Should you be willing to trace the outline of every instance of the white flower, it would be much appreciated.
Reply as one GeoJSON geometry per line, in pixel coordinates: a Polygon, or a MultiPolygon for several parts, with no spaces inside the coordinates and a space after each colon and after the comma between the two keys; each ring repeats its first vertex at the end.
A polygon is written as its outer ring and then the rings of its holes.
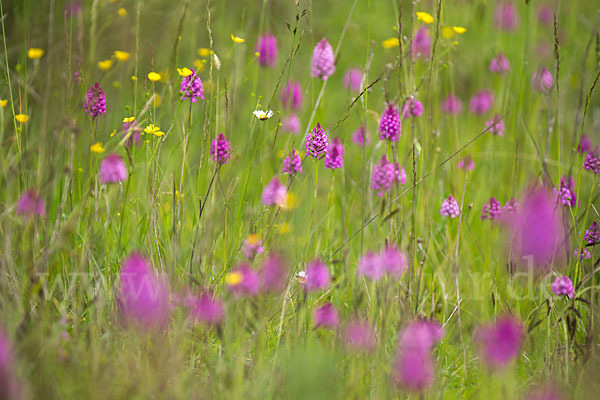
{"type": "Polygon", "coordinates": [[[304,284],[306,280],[306,272],[302,270],[300,271],[299,271],[295,274],[295,278],[300,282],[298,283],[304,284]]]}
{"type": "Polygon", "coordinates": [[[272,117],[273,115],[273,111],[271,110],[265,111],[258,109],[259,110],[255,110],[253,113],[259,120],[263,121],[268,119],[272,117]]]}

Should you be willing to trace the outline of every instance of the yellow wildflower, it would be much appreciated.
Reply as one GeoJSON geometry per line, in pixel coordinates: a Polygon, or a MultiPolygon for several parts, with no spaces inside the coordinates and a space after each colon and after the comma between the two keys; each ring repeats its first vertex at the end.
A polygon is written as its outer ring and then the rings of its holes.
{"type": "Polygon", "coordinates": [[[15,119],[20,123],[26,123],[28,121],[29,117],[28,115],[24,114],[17,114],[16,116],[15,114],[15,119]]]}
{"type": "Polygon", "coordinates": [[[127,117],[123,119],[123,123],[129,123],[135,120],[135,117],[133,116],[129,117],[127,117]]]}
{"type": "Polygon", "coordinates": [[[198,51],[198,55],[205,58],[211,55],[212,53],[212,51],[210,49],[206,48],[199,48],[198,51]]]}
{"type": "Polygon", "coordinates": [[[452,38],[454,36],[454,32],[452,28],[447,26],[442,28],[442,37],[446,39],[452,38]]]}
{"type": "Polygon", "coordinates": [[[147,76],[150,81],[155,82],[159,81],[161,79],[161,75],[159,73],[153,72],[149,72],[147,76]]]}
{"type": "Polygon", "coordinates": [[[398,47],[399,45],[399,40],[397,37],[393,37],[387,39],[382,42],[382,46],[387,49],[388,48],[398,47]]]}
{"type": "Polygon", "coordinates": [[[232,273],[227,273],[225,277],[225,282],[230,286],[235,286],[241,283],[243,279],[242,273],[238,272],[230,272],[232,273]]]}
{"type": "Polygon", "coordinates": [[[452,30],[453,29],[457,34],[462,34],[466,32],[467,31],[466,28],[457,26],[453,26],[452,30]]]}
{"type": "Polygon", "coordinates": [[[117,130],[115,129],[110,133],[110,137],[113,137],[117,132],[117,130]]]}
{"type": "Polygon", "coordinates": [[[245,39],[235,36],[232,34],[231,33],[231,38],[234,43],[244,43],[245,41],[245,39]]]}
{"type": "Polygon", "coordinates": [[[113,62],[111,59],[106,59],[108,60],[104,60],[97,63],[98,67],[102,70],[105,71],[109,70],[112,66],[113,62]]]}
{"type": "Polygon", "coordinates": [[[426,24],[429,24],[433,22],[434,20],[433,16],[426,12],[416,12],[416,14],[417,18],[426,24]]]}
{"type": "Polygon", "coordinates": [[[284,223],[278,226],[277,229],[280,234],[282,234],[289,233],[291,230],[291,226],[286,222],[284,222],[284,223]]]}
{"type": "Polygon", "coordinates": [[[197,59],[194,61],[194,65],[196,68],[197,72],[200,72],[204,70],[205,66],[205,61],[203,60],[197,59]]]}
{"type": "Polygon", "coordinates": [[[91,151],[97,153],[103,153],[105,150],[101,142],[96,142],[98,143],[93,144],[90,148],[91,151]]]}
{"type": "Polygon", "coordinates": [[[28,58],[33,59],[40,59],[44,54],[44,50],[40,48],[29,48],[27,54],[28,58]]]}
{"type": "Polygon", "coordinates": [[[178,74],[182,77],[187,77],[193,74],[193,71],[186,67],[182,67],[184,68],[177,68],[178,74]]]}
{"type": "Polygon", "coordinates": [[[130,53],[125,51],[117,50],[115,50],[114,53],[115,58],[119,61],[123,62],[126,61],[130,58],[130,53]]]}
{"type": "Polygon", "coordinates": [[[246,242],[251,245],[255,245],[259,244],[260,240],[261,239],[259,234],[254,233],[252,234],[251,234],[247,237],[246,242]]]}
{"type": "Polygon", "coordinates": [[[129,14],[128,13],[126,9],[124,8],[120,8],[117,12],[119,16],[124,18],[125,17],[129,14]]]}
{"type": "Polygon", "coordinates": [[[160,127],[156,126],[153,124],[149,124],[144,130],[145,133],[154,135],[158,137],[163,136],[165,133],[160,130],[160,127]]]}
{"type": "Polygon", "coordinates": [[[8,99],[2,99],[4,100],[0,100],[0,107],[4,108],[4,106],[5,108],[8,102],[8,99]]]}

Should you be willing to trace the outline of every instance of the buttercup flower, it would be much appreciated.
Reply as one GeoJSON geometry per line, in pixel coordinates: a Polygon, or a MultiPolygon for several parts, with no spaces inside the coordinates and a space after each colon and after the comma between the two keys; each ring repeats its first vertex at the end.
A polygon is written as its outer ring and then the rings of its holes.
{"type": "Polygon", "coordinates": [[[40,48],[29,48],[27,54],[28,58],[33,59],[40,59],[44,54],[44,50],[40,48]]]}

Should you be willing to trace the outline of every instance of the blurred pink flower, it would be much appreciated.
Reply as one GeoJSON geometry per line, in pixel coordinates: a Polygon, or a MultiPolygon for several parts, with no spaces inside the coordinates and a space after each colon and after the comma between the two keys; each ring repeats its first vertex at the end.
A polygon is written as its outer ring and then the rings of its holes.
{"type": "Polygon", "coordinates": [[[441,105],[441,111],[445,113],[453,115],[458,114],[462,112],[463,106],[462,101],[456,95],[450,94],[446,99],[442,100],[441,105]]]}
{"type": "Polygon", "coordinates": [[[428,29],[422,25],[416,33],[411,43],[411,54],[413,58],[423,58],[425,59],[431,57],[431,40],[428,29]]]}
{"type": "Polygon", "coordinates": [[[489,90],[481,90],[471,97],[469,104],[470,111],[475,114],[484,114],[488,112],[492,106],[494,101],[494,97],[493,93],[489,90]]]}
{"type": "Polygon", "coordinates": [[[345,87],[354,91],[360,91],[361,87],[364,74],[363,74],[362,70],[356,68],[352,68],[347,70],[344,76],[344,85],[345,87]]]}
{"type": "Polygon", "coordinates": [[[29,189],[21,195],[17,203],[16,213],[25,217],[25,218],[29,218],[35,216],[45,216],[46,212],[45,206],[45,202],[34,189],[29,189]]]}
{"type": "Polygon", "coordinates": [[[344,329],[343,338],[345,343],[348,348],[362,352],[372,352],[375,348],[376,342],[375,333],[368,322],[354,318],[347,323],[344,329]]]}
{"type": "Polygon", "coordinates": [[[327,303],[315,309],[313,317],[314,325],[316,327],[322,327],[334,329],[339,325],[339,315],[336,309],[331,303],[327,303]]]}
{"type": "Polygon", "coordinates": [[[297,115],[295,114],[291,114],[283,120],[282,125],[282,131],[284,132],[288,132],[294,134],[298,134],[300,130],[300,121],[297,115]]]}
{"type": "Polygon", "coordinates": [[[214,297],[210,291],[196,296],[189,297],[187,301],[188,311],[190,317],[199,322],[209,325],[217,325],[222,322],[225,312],[225,308],[224,304],[221,300],[214,297]]]}
{"type": "Polygon", "coordinates": [[[311,62],[310,75],[313,78],[318,77],[325,80],[335,72],[335,58],[333,50],[326,38],[323,38],[314,48],[313,54],[311,62]]]}
{"type": "Polygon", "coordinates": [[[296,81],[293,81],[282,88],[281,96],[281,100],[283,104],[283,108],[285,109],[289,106],[292,110],[299,110],[301,107],[303,99],[303,96],[300,84],[296,81]]]}
{"type": "Polygon", "coordinates": [[[236,296],[253,296],[257,294],[259,290],[259,276],[249,265],[244,263],[239,265],[232,271],[226,274],[225,280],[230,291],[236,296]]]}
{"type": "Polygon", "coordinates": [[[517,319],[511,316],[500,317],[495,323],[482,325],[478,327],[475,333],[475,339],[478,343],[480,347],[482,356],[491,369],[496,369],[504,367],[509,363],[518,357],[520,349],[525,333],[521,322],[517,319]]]}
{"type": "Polygon", "coordinates": [[[307,292],[322,290],[326,289],[330,283],[330,273],[328,268],[321,260],[315,260],[308,264],[306,268],[305,275],[305,282],[304,287],[307,292]]]}
{"type": "Polygon", "coordinates": [[[116,154],[112,153],[107,156],[101,163],[99,168],[100,182],[101,184],[112,183],[118,183],[124,181],[127,177],[127,169],[125,164],[121,158],[116,154]]]}
{"type": "Polygon", "coordinates": [[[262,290],[266,291],[277,292],[281,291],[284,287],[288,276],[288,269],[284,260],[279,254],[270,254],[263,262],[262,268],[259,272],[260,283],[262,290]]]}
{"type": "Polygon", "coordinates": [[[265,187],[262,194],[262,203],[265,205],[276,205],[280,207],[285,206],[287,199],[287,190],[285,186],[280,182],[278,177],[274,176],[272,179],[265,187]]]}
{"type": "Polygon", "coordinates": [[[502,29],[508,31],[513,31],[517,29],[519,24],[519,20],[516,8],[511,2],[503,2],[498,4],[496,8],[495,19],[495,25],[497,29],[502,29]]]}

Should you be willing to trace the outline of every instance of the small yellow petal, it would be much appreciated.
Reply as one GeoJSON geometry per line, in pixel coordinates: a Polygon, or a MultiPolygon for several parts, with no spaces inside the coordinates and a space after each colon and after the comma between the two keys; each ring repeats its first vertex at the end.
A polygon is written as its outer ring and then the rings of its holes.
{"type": "Polygon", "coordinates": [[[196,67],[196,71],[199,72],[203,71],[205,67],[205,62],[204,60],[196,59],[194,62],[194,66],[196,67]]]}
{"type": "Polygon", "coordinates": [[[454,36],[454,32],[452,28],[450,27],[443,27],[442,30],[442,37],[446,39],[452,38],[454,36]]]}
{"type": "Polygon", "coordinates": [[[129,117],[127,117],[123,119],[123,123],[129,123],[135,120],[135,117],[133,116],[129,117]]]}
{"type": "Polygon", "coordinates": [[[117,132],[116,128],[115,130],[114,130],[110,133],[110,137],[113,137],[117,132]]]}
{"type": "Polygon", "coordinates": [[[250,234],[246,240],[247,243],[251,245],[255,245],[260,243],[261,238],[259,234],[253,233],[255,234],[250,234]]]}
{"type": "Polygon", "coordinates": [[[429,24],[433,22],[434,20],[433,16],[426,12],[416,12],[416,15],[418,19],[427,24],[429,24]]]}
{"type": "Polygon", "coordinates": [[[161,79],[161,75],[159,73],[153,72],[149,72],[147,76],[150,81],[155,82],[159,81],[161,79]]]}
{"type": "Polygon", "coordinates": [[[187,77],[193,74],[193,71],[186,67],[182,68],[177,68],[178,74],[182,77],[187,77]]]}
{"type": "Polygon", "coordinates": [[[226,273],[225,280],[228,286],[235,286],[241,283],[243,279],[242,273],[238,272],[237,272],[226,273]]]}
{"type": "Polygon", "coordinates": [[[28,115],[24,114],[17,114],[16,116],[15,114],[15,119],[20,123],[26,123],[28,121],[29,117],[28,115]]]}
{"type": "Polygon", "coordinates": [[[124,8],[120,8],[117,12],[120,17],[126,17],[128,14],[127,10],[124,8]]]}
{"type": "Polygon", "coordinates": [[[27,54],[28,58],[33,59],[40,59],[44,54],[44,50],[40,48],[29,48],[27,54]]]}
{"type": "Polygon", "coordinates": [[[245,39],[235,36],[232,34],[231,33],[231,38],[234,43],[244,43],[245,41],[245,39]]]}
{"type": "Polygon", "coordinates": [[[387,39],[382,42],[382,46],[387,49],[388,48],[398,47],[399,45],[399,40],[397,37],[393,37],[387,39]]]}
{"type": "Polygon", "coordinates": [[[3,99],[5,100],[0,100],[0,107],[5,108],[8,102],[8,100],[7,99],[3,99]]]}
{"type": "Polygon", "coordinates": [[[290,225],[286,222],[284,222],[284,223],[278,226],[277,229],[280,234],[285,234],[290,232],[291,230],[291,229],[290,225]]]}
{"type": "Polygon", "coordinates": [[[112,66],[113,62],[111,59],[106,59],[108,60],[104,60],[97,63],[98,67],[102,70],[105,71],[109,70],[112,66]]]}
{"type": "Polygon", "coordinates": [[[115,50],[114,53],[115,58],[119,61],[123,62],[128,60],[130,57],[130,53],[125,51],[115,50]]]}
{"type": "Polygon", "coordinates": [[[136,77],[135,75],[131,77],[132,82],[133,81],[137,81],[138,80],[137,75],[136,77]]]}
{"type": "Polygon", "coordinates": [[[467,31],[466,28],[457,26],[453,26],[452,30],[453,29],[457,34],[462,34],[466,32],[467,31]]]}
{"type": "Polygon", "coordinates": [[[103,147],[101,142],[96,142],[98,143],[93,144],[90,148],[91,151],[97,153],[101,153],[105,151],[105,150],[103,147]]]}
{"type": "Polygon", "coordinates": [[[212,53],[212,51],[210,49],[206,48],[199,48],[198,51],[198,55],[205,58],[211,55],[212,53]]]}

